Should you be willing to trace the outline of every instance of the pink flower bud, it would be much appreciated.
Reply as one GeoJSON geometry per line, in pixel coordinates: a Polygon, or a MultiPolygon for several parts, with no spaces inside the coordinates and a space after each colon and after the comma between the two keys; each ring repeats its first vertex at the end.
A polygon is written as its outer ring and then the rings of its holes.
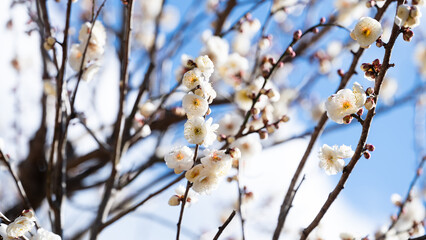
{"type": "Polygon", "coordinates": [[[364,109],[362,108],[360,108],[357,113],[358,116],[362,116],[364,111],[364,109]]]}
{"type": "Polygon", "coordinates": [[[407,30],[404,30],[403,35],[403,40],[409,42],[410,42],[412,38],[414,35],[413,31],[409,29],[405,29],[407,30]]]}
{"type": "Polygon", "coordinates": [[[366,159],[370,159],[371,158],[371,154],[367,151],[363,153],[364,158],[366,159]]]}
{"type": "Polygon", "coordinates": [[[316,34],[320,31],[319,30],[318,28],[314,28],[312,32],[315,34],[316,34]]]}
{"type": "Polygon", "coordinates": [[[368,151],[373,152],[375,149],[374,145],[370,144],[366,144],[365,147],[368,151]]]}
{"type": "Polygon", "coordinates": [[[346,124],[350,124],[353,118],[351,115],[348,115],[343,118],[343,122],[346,124]]]}
{"type": "Polygon", "coordinates": [[[338,69],[337,72],[340,77],[343,77],[345,74],[343,70],[342,69],[338,69]]]}
{"type": "Polygon", "coordinates": [[[295,40],[299,40],[300,39],[302,35],[302,31],[300,29],[296,31],[295,31],[293,35],[293,39],[295,40]]]}
{"type": "Polygon", "coordinates": [[[326,22],[326,18],[324,17],[323,16],[320,20],[320,24],[324,24],[326,22]]]}
{"type": "Polygon", "coordinates": [[[367,96],[369,96],[373,94],[374,94],[374,89],[370,87],[365,90],[367,91],[365,91],[367,96]]]}

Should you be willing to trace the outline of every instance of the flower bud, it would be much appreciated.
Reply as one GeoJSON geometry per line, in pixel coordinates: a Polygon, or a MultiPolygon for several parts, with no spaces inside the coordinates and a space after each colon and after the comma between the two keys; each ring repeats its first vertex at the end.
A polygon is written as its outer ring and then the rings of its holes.
{"type": "Polygon", "coordinates": [[[369,96],[373,94],[374,94],[374,89],[370,87],[365,90],[367,91],[365,91],[367,96],[369,96]]]}
{"type": "Polygon", "coordinates": [[[260,139],[267,139],[268,137],[268,132],[264,131],[260,131],[258,132],[259,134],[260,139]]]}
{"type": "Polygon", "coordinates": [[[370,144],[366,144],[365,147],[367,150],[373,152],[375,149],[374,145],[370,144]]]}
{"type": "Polygon", "coordinates": [[[295,31],[293,35],[293,39],[295,40],[299,40],[300,39],[302,35],[302,31],[300,29],[296,31],[295,31]]]}
{"type": "Polygon", "coordinates": [[[371,65],[367,63],[362,63],[360,67],[363,72],[364,72],[368,71],[371,67],[371,65]]]}
{"type": "Polygon", "coordinates": [[[414,35],[413,31],[409,29],[406,29],[403,33],[403,40],[408,42],[412,41],[411,40],[414,35]]]}
{"type": "Polygon", "coordinates": [[[367,98],[367,99],[364,106],[365,106],[366,109],[369,110],[373,109],[376,105],[373,99],[374,98],[369,97],[371,98],[367,98]]]}
{"type": "Polygon", "coordinates": [[[230,142],[230,144],[234,142],[235,141],[235,137],[231,136],[226,139],[229,144],[230,142]]]}
{"type": "Polygon", "coordinates": [[[268,127],[266,128],[268,133],[271,134],[275,131],[275,127],[272,125],[268,125],[270,126],[266,126],[268,127]]]}
{"type": "Polygon", "coordinates": [[[296,55],[296,54],[291,46],[289,48],[288,46],[287,52],[291,57],[295,57],[296,55]]]}
{"type": "Polygon", "coordinates": [[[177,195],[173,195],[169,200],[168,203],[170,206],[176,206],[180,205],[180,199],[177,195]]]}
{"type": "Polygon", "coordinates": [[[358,116],[362,116],[363,114],[364,109],[362,108],[360,108],[357,113],[358,116]]]}
{"type": "Polygon", "coordinates": [[[33,210],[29,209],[30,210],[23,210],[21,214],[21,215],[30,219],[33,221],[35,221],[35,214],[33,210]]]}
{"type": "Polygon", "coordinates": [[[365,159],[370,159],[371,158],[371,154],[367,151],[366,150],[363,154],[363,155],[365,159]]]}
{"type": "Polygon", "coordinates": [[[280,121],[283,122],[287,122],[291,119],[286,115],[285,115],[281,117],[280,121]]]}
{"type": "Polygon", "coordinates": [[[315,28],[311,31],[315,34],[317,34],[319,31],[319,29],[317,28],[315,28]]]}
{"type": "Polygon", "coordinates": [[[366,7],[369,8],[374,7],[376,4],[374,0],[371,0],[366,2],[366,7]]]}
{"type": "Polygon", "coordinates": [[[326,22],[326,18],[324,17],[323,16],[320,20],[320,24],[324,24],[326,22]]]}
{"type": "Polygon", "coordinates": [[[345,74],[343,70],[342,69],[338,69],[337,72],[340,77],[343,77],[345,74]]]}
{"type": "Polygon", "coordinates": [[[343,122],[346,124],[350,124],[353,118],[351,115],[348,115],[343,118],[343,122]]]}

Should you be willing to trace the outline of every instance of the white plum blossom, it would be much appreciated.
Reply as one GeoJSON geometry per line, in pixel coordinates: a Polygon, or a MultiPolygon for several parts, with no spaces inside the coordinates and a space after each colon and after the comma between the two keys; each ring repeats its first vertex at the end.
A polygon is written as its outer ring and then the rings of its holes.
{"type": "Polygon", "coordinates": [[[244,137],[238,139],[233,143],[230,145],[239,149],[241,153],[242,158],[247,159],[254,157],[262,151],[262,145],[260,142],[259,136],[254,134],[251,134],[244,137]]]}
{"type": "Polygon", "coordinates": [[[194,163],[193,158],[193,154],[192,150],[188,147],[186,146],[182,146],[184,147],[176,147],[174,148],[167,154],[164,157],[166,164],[169,168],[174,169],[175,173],[178,174],[184,171],[188,170],[192,167],[194,163]]]}
{"type": "Polygon", "coordinates": [[[215,132],[218,128],[218,124],[212,124],[213,119],[209,118],[206,122],[203,117],[195,117],[188,119],[184,126],[184,136],[186,140],[190,143],[195,144],[201,144],[206,147],[212,144],[216,138],[215,132]]]}
{"type": "Polygon", "coordinates": [[[193,68],[195,69],[190,70],[185,73],[183,77],[182,84],[189,90],[193,89],[199,85],[203,80],[204,82],[204,78],[201,72],[198,68],[193,68]]]}
{"type": "Polygon", "coordinates": [[[395,17],[395,24],[399,26],[400,27],[406,27],[413,28],[419,25],[420,23],[420,19],[422,15],[418,7],[416,6],[410,6],[406,4],[405,4],[398,6],[397,14],[395,17]]]}
{"type": "Polygon", "coordinates": [[[364,104],[366,99],[366,95],[361,86],[357,83],[355,83],[352,91],[349,89],[344,89],[340,90],[335,94],[329,97],[325,103],[325,108],[327,112],[327,116],[332,120],[340,124],[344,123],[343,118],[348,115],[356,113],[364,104]]]}
{"type": "Polygon", "coordinates": [[[182,101],[182,105],[188,117],[188,118],[197,117],[203,117],[206,113],[208,109],[209,108],[208,103],[203,97],[196,95],[191,92],[184,96],[182,101]]]}
{"type": "Polygon", "coordinates": [[[88,41],[90,35],[90,39],[87,50],[87,57],[89,57],[89,59],[93,59],[98,58],[104,53],[104,47],[106,43],[106,32],[104,27],[100,21],[96,21],[92,30],[92,24],[89,22],[84,23],[81,27],[80,31],[79,32],[79,38],[81,49],[83,51],[88,41]]]}
{"type": "Polygon", "coordinates": [[[355,26],[354,30],[350,33],[350,35],[353,39],[357,41],[361,48],[368,48],[371,44],[375,42],[383,32],[381,25],[378,21],[372,18],[368,17],[364,17],[359,20],[359,21],[355,26]]]}
{"type": "Polygon", "coordinates": [[[241,125],[243,122],[243,118],[241,115],[237,114],[226,114],[219,122],[218,134],[222,134],[228,136],[232,136],[237,134],[241,125]]]}
{"type": "Polygon", "coordinates": [[[241,54],[239,55],[246,56],[249,52],[251,43],[251,39],[246,35],[241,33],[238,33],[234,38],[232,44],[232,50],[236,53],[241,54]]]}
{"type": "Polygon", "coordinates": [[[249,64],[248,60],[244,57],[241,56],[237,53],[232,53],[228,58],[225,63],[218,68],[218,72],[225,82],[234,87],[239,86],[241,83],[241,79],[237,76],[239,75],[243,75],[243,73],[249,69],[249,64]]]}
{"type": "Polygon", "coordinates": [[[82,68],[83,72],[82,79],[86,81],[90,81],[98,71],[100,69],[100,65],[99,61],[105,50],[106,40],[106,35],[105,28],[99,20],[94,23],[92,30],[92,24],[89,22],[84,23],[81,27],[79,34],[79,39],[80,43],[72,45],[70,50],[69,63],[72,69],[77,72],[82,68]],[[87,46],[86,55],[84,56],[84,52],[87,46]],[[83,57],[84,57],[84,62],[82,66],[83,57]],[[90,35],[90,41],[88,40],[90,35]]]}
{"type": "Polygon", "coordinates": [[[17,238],[22,236],[31,230],[35,225],[35,223],[30,219],[26,217],[22,216],[20,216],[13,221],[15,222],[10,223],[7,227],[6,232],[8,236],[13,238],[17,238]]]}
{"type": "Polygon", "coordinates": [[[356,100],[356,101],[355,105],[359,108],[361,108],[364,104],[366,101],[367,97],[365,91],[361,85],[357,82],[356,81],[353,85],[353,92],[355,96],[356,100]]]}
{"type": "Polygon", "coordinates": [[[204,54],[208,55],[211,60],[213,61],[214,65],[219,66],[225,62],[228,56],[229,49],[229,45],[227,41],[217,36],[209,36],[205,41],[205,47],[201,50],[202,54],[204,54]]]}
{"type": "Polygon", "coordinates": [[[251,107],[253,103],[253,100],[251,96],[252,95],[252,91],[249,90],[251,89],[243,88],[245,89],[238,90],[235,94],[234,101],[240,109],[245,110],[243,111],[248,111],[251,107]]]}
{"type": "Polygon", "coordinates": [[[200,56],[195,59],[195,64],[196,62],[197,67],[202,73],[206,79],[210,78],[211,75],[214,71],[214,64],[207,54],[202,56],[200,56]]]}
{"type": "Polygon", "coordinates": [[[232,166],[232,158],[229,154],[225,153],[225,150],[209,150],[207,149],[203,152],[205,153],[205,157],[201,158],[201,160],[200,160],[204,167],[208,168],[215,172],[217,176],[224,176],[228,173],[232,166]]]}
{"type": "Polygon", "coordinates": [[[198,193],[201,194],[209,194],[212,190],[216,189],[219,183],[220,179],[212,169],[206,167],[205,168],[203,164],[200,164],[193,167],[193,168],[186,172],[185,176],[187,180],[193,183],[192,189],[198,193]]]}
{"type": "Polygon", "coordinates": [[[46,230],[42,228],[40,228],[37,230],[37,234],[31,239],[34,240],[61,240],[61,237],[58,235],[46,230]]]}
{"type": "Polygon", "coordinates": [[[324,144],[320,150],[318,155],[320,159],[319,166],[323,169],[324,169],[327,175],[334,175],[342,171],[345,164],[344,160],[342,159],[352,157],[354,153],[350,146],[343,145],[339,147],[335,144],[332,148],[326,144],[324,144]]]}
{"type": "Polygon", "coordinates": [[[358,19],[363,16],[367,9],[365,6],[365,2],[364,1],[352,0],[335,0],[335,4],[334,4],[338,12],[337,17],[337,22],[345,26],[349,26],[353,21],[353,20],[358,19]]]}
{"type": "Polygon", "coordinates": [[[217,94],[213,87],[211,83],[206,81],[202,81],[201,83],[200,81],[199,89],[196,90],[195,93],[196,94],[203,97],[205,99],[206,99],[209,104],[212,103],[215,98],[216,98],[217,94]]]}

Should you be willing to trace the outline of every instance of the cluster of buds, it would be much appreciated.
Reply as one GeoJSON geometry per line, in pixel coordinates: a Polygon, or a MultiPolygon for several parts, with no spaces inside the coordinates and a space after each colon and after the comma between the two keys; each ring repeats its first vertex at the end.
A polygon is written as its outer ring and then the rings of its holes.
{"type": "Polygon", "coordinates": [[[50,36],[45,40],[44,44],[43,42],[43,48],[44,46],[45,50],[49,51],[49,50],[53,49],[55,42],[56,44],[56,39],[50,36]]]}
{"type": "Polygon", "coordinates": [[[371,152],[373,152],[375,149],[374,145],[370,144],[366,144],[364,148],[363,155],[366,159],[370,159],[371,157],[370,151],[371,152]]]}
{"type": "Polygon", "coordinates": [[[364,76],[367,80],[374,81],[375,81],[375,79],[378,75],[380,71],[382,64],[381,66],[380,61],[379,59],[375,59],[372,63],[373,64],[365,63],[361,64],[361,70],[365,73],[364,76]]]}
{"type": "Polygon", "coordinates": [[[271,56],[264,56],[261,61],[260,65],[261,73],[262,71],[262,76],[265,78],[269,75],[272,68],[276,63],[276,60],[271,56]]]}

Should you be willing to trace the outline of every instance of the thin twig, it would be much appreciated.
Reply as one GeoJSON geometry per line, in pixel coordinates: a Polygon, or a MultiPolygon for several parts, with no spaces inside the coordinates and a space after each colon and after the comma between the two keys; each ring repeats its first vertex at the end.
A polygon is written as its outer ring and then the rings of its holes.
{"type": "MultiPolygon", "coordinates": [[[[192,185],[188,180],[184,196],[181,203],[181,208],[177,225],[177,229],[176,240],[179,240],[180,235],[181,225],[183,217],[184,210],[187,199],[187,197],[189,193],[189,191],[192,185]]],[[[196,144],[193,160],[195,166],[195,164],[198,154],[199,146],[200,145],[196,144]]]]}
{"type": "Polygon", "coordinates": [[[229,217],[227,219],[223,224],[223,225],[218,228],[218,231],[214,237],[213,240],[218,240],[220,236],[222,233],[232,220],[236,214],[236,212],[237,211],[233,210],[229,217]]]}
{"type": "MultiPolygon", "coordinates": [[[[311,152],[316,141],[321,134],[328,119],[327,114],[323,112],[323,114],[316,127],[315,127],[310,140],[303,156],[293,176],[282,204],[280,209],[280,213],[278,218],[278,222],[273,236],[273,240],[278,240],[279,237],[292,204],[292,199],[294,199],[293,190],[302,171],[311,152]]],[[[341,80],[340,84],[336,92],[344,88],[352,76],[355,72],[355,69],[360,58],[365,48],[361,48],[353,55],[353,59],[349,69],[344,75],[341,80]]],[[[375,18],[379,20],[392,1],[386,1],[383,7],[376,14],[375,18]]]]}
{"type": "MultiPolygon", "coordinates": [[[[357,147],[353,156],[348,164],[344,169],[343,173],[338,183],[334,189],[329,195],[326,201],[318,213],[313,221],[302,231],[301,240],[306,240],[312,230],[316,228],[323,217],[331,205],[335,200],[343,188],[350,174],[354,168],[359,159],[361,158],[364,147],[367,140],[372,120],[375,114],[375,107],[368,112],[363,125],[362,131],[357,147]]],[[[395,23],[392,29],[392,33],[388,42],[385,47],[385,53],[382,66],[378,76],[376,80],[374,89],[378,97],[380,90],[381,86],[388,69],[391,67],[389,63],[393,47],[397,38],[400,33],[400,29],[395,23]]],[[[403,0],[398,0],[398,6],[402,4],[403,0]]],[[[389,0],[385,3],[393,2],[389,0]]]]}
{"type": "Polygon", "coordinates": [[[117,117],[113,134],[113,139],[115,140],[114,147],[114,151],[111,159],[112,163],[111,173],[105,186],[105,190],[101,201],[95,221],[92,227],[90,239],[95,240],[102,229],[102,223],[108,215],[112,201],[112,191],[116,184],[118,177],[118,171],[117,166],[120,160],[122,152],[122,143],[124,119],[124,112],[128,81],[129,77],[128,66],[130,56],[131,42],[131,36],[133,17],[132,18],[134,2],[133,0],[129,0],[125,6],[124,4],[125,14],[125,18],[122,50],[121,69],[120,90],[119,105],[119,109],[117,113],[117,117]]]}
{"type": "Polygon", "coordinates": [[[386,238],[386,234],[393,228],[400,218],[403,212],[405,205],[409,202],[412,197],[411,195],[413,188],[415,185],[417,181],[420,176],[419,171],[421,171],[426,160],[426,156],[423,156],[423,157],[418,166],[416,169],[416,173],[410,184],[410,185],[406,194],[406,196],[402,203],[400,204],[396,218],[392,221],[391,225],[388,227],[387,231],[377,238],[375,239],[378,240],[384,239],[386,238]]]}

